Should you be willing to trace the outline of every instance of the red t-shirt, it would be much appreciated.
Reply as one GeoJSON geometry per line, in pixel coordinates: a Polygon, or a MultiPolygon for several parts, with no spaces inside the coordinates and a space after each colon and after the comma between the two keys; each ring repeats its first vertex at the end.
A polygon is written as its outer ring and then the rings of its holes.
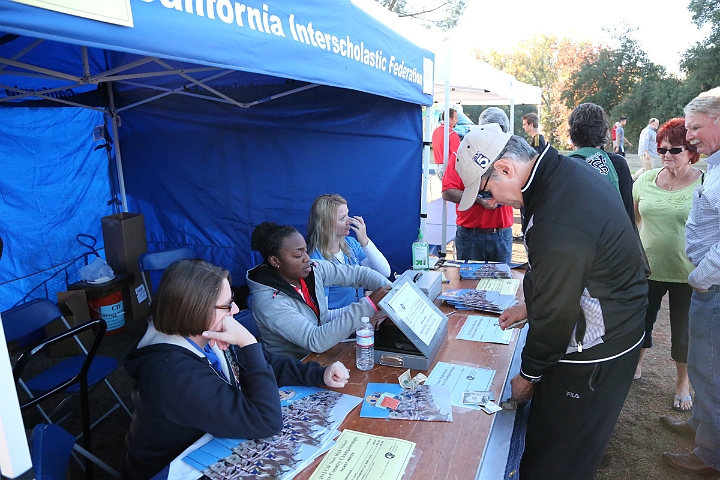
{"type": "MultiPolygon", "coordinates": [[[[480,205],[475,204],[467,210],[461,211],[456,204],[457,217],[456,224],[466,228],[503,228],[512,227],[514,220],[513,208],[509,206],[502,206],[495,209],[487,209],[480,205]]],[[[465,187],[463,182],[456,170],[455,162],[448,163],[448,165],[442,181],[442,190],[453,189],[464,191],[465,187]]]]}
{"type": "MultiPolygon", "coordinates": [[[[444,148],[444,124],[441,123],[434,131],[432,137],[432,146],[435,164],[443,164],[444,148]]],[[[448,163],[454,163],[456,158],[460,143],[459,135],[452,129],[450,129],[449,136],[449,146],[448,163]]]]}

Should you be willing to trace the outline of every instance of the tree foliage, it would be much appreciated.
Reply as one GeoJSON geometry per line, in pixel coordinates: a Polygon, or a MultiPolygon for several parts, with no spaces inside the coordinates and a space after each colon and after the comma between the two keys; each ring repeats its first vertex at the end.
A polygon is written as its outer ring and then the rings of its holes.
{"type": "Polygon", "coordinates": [[[684,53],[681,68],[686,74],[686,82],[685,86],[687,95],[690,99],[702,92],[720,85],[720,0],[692,0],[688,8],[693,15],[693,21],[699,28],[707,24],[712,25],[712,33],[708,38],[696,44],[684,53]]]}
{"type": "Polygon", "coordinates": [[[717,0],[691,0],[687,9],[693,14],[692,19],[695,24],[700,27],[706,24],[711,24],[715,30],[720,26],[720,2],[717,0]]]}
{"type": "Polygon", "coordinates": [[[464,12],[466,4],[466,0],[410,0],[375,0],[389,10],[397,14],[401,17],[414,17],[437,26],[446,31],[455,27],[460,17],[464,12]]]}
{"type": "Polygon", "coordinates": [[[634,30],[625,25],[620,31],[611,32],[619,45],[615,48],[605,47],[601,48],[595,61],[585,63],[578,71],[574,73],[570,81],[572,87],[565,92],[564,99],[567,106],[571,108],[581,103],[590,102],[603,106],[607,111],[611,111],[627,97],[636,85],[644,79],[651,78],[656,78],[664,73],[664,69],[653,64],[648,60],[647,55],[640,47],[637,40],[631,35],[634,30]]]}
{"type": "Polygon", "coordinates": [[[584,62],[593,61],[599,50],[589,42],[578,42],[565,38],[558,38],[552,35],[542,34],[521,42],[509,53],[498,51],[478,52],[477,57],[514,76],[520,81],[542,87],[542,109],[540,113],[541,129],[549,142],[564,148],[568,139],[567,130],[567,118],[570,111],[562,102],[562,94],[568,86],[568,81],[584,62]]]}

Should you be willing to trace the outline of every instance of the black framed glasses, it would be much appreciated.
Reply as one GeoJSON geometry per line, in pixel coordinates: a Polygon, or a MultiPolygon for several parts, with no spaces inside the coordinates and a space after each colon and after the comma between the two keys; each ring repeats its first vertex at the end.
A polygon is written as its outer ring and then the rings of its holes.
{"type": "Polygon", "coordinates": [[[488,176],[483,186],[479,191],[477,196],[483,199],[486,200],[492,199],[493,197],[492,193],[486,190],[490,177],[491,176],[488,176]]]}
{"type": "Polygon", "coordinates": [[[678,154],[686,150],[686,148],[684,147],[676,147],[668,149],[669,148],[662,148],[660,147],[656,149],[660,155],[664,155],[667,153],[674,155],[678,154]]]}
{"type": "Polygon", "coordinates": [[[215,309],[231,311],[233,306],[235,303],[233,299],[234,298],[234,294],[231,298],[231,302],[229,304],[225,305],[215,305],[215,309]]]}

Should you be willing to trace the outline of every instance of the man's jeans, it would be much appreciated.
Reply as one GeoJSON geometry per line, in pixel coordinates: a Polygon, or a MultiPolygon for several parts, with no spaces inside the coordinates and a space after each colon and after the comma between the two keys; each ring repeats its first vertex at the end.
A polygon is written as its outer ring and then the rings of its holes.
{"type": "Polygon", "coordinates": [[[714,284],[708,292],[693,291],[689,315],[689,337],[688,370],[691,383],[695,391],[692,414],[688,422],[696,431],[696,445],[695,454],[709,466],[720,470],[720,286],[714,284]]]}
{"type": "Polygon", "coordinates": [[[491,261],[510,263],[512,255],[512,227],[496,229],[493,233],[490,229],[475,229],[458,226],[456,232],[455,242],[456,258],[459,260],[468,260],[491,261]]]}

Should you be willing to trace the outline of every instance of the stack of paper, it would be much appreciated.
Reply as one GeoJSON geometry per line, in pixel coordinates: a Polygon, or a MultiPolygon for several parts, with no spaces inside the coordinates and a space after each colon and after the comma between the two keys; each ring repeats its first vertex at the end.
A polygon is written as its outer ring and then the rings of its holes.
{"type": "Polygon", "coordinates": [[[486,290],[464,289],[452,289],[444,292],[437,298],[443,300],[452,305],[459,310],[476,310],[494,313],[501,313],[507,308],[515,304],[516,300],[516,296],[486,290]]]}
{"type": "Polygon", "coordinates": [[[292,478],[309,465],[316,458],[331,448],[338,433],[337,429],[348,413],[363,400],[357,397],[312,387],[282,387],[279,391],[283,413],[283,430],[279,434],[269,438],[252,440],[240,439],[214,439],[185,456],[182,461],[201,471],[207,478],[222,480],[241,478],[292,478]]]}
{"type": "Polygon", "coordinates": [[[478,263],[474,264],[466,264],[459,267],[460,279],[502,278],[512,278],[512,274],[509,265],[502,263],[478,263]]]}

